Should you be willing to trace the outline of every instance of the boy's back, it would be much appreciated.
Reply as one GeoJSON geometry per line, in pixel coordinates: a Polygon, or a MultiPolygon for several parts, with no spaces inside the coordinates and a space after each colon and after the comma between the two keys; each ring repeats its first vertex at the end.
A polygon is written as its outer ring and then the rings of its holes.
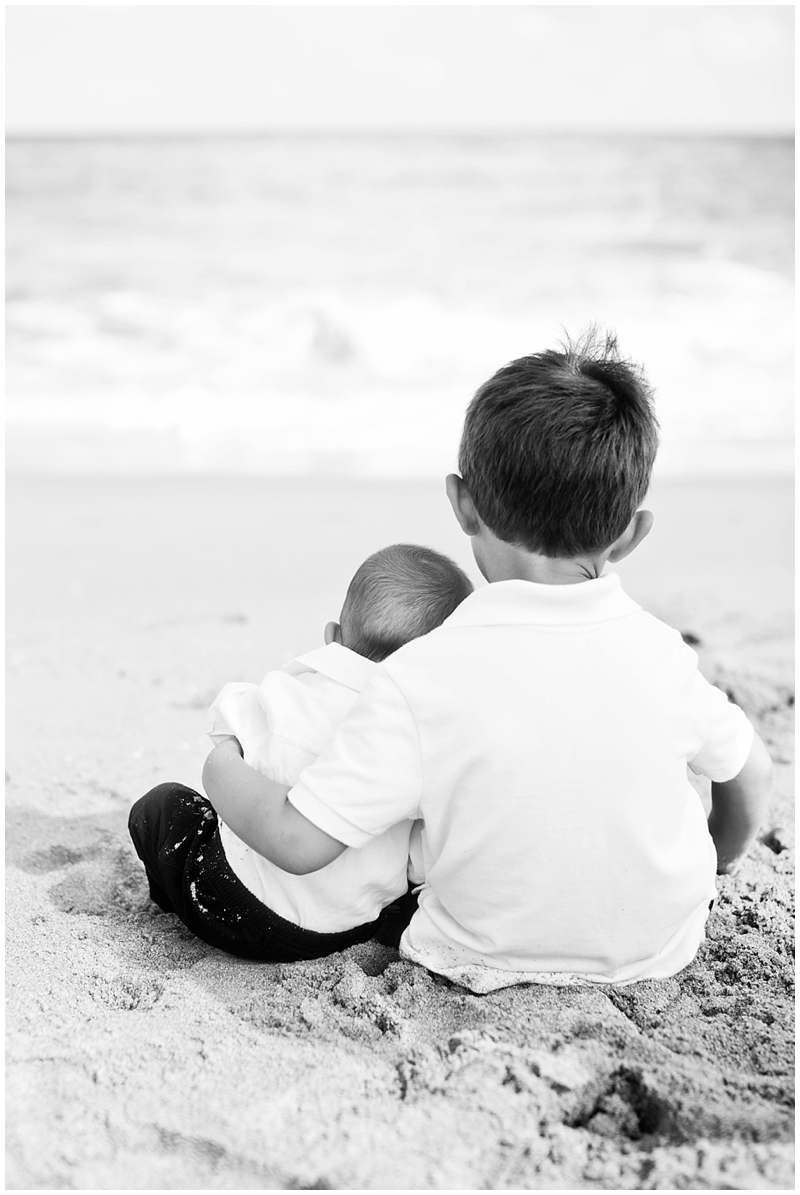
{"type": "Polygon", "coordinates": [[[407,956],[480,992],[525,979],[558,982],[579,978],[619,982],[673,974],[691,960],[699,944],[714,888],[716,858],[702,806],[687,776],[687,762],[719,781],[738,773],[751,749],[752,729],[740,711],[699,675],[694,654],[675,632],[645,613],[623,593],[615,573],[566,587],[513,580],[489,585],[469,597],[438,631],[399,650],[380,667],[328,753],[304,775],[289,797],[295,807],[333,836],[358,846],[401,817],[422,817],[426,886],[401,948],[407,956]]]}

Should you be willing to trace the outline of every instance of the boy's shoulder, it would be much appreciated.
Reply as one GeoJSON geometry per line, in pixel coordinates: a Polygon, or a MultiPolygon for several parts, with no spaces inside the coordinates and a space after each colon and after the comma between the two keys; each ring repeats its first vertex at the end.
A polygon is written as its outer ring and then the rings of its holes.
{"type": "MultiPolygon", "coordinates": [[[[510,666],[525,666],[531,644],[529,631],[535,627],[538,639],[545,637],[557,654],[559,643],[566,644],[571,629],[583,636],[614,627],[613,641],[624,656],[635,658],[639,652],[651,660],[667,661],[682,670],[698,668],[698,656],[677,629],[645,610],[624,591],[616,574],[605,574],[597,581],[574,586],[544,586],[522,581],[507,581],[488,584],[467,597],[442,625],[402,646],[379,665],[403,688],[403,680],[447,667],[449,663],[471,657],[472,651],[492,653],[500,642],[510,666]],[[495,640],[492,631],[501,631],[502,639],[495,640]]],[[[452,671],[458,675],[462,670],[456,666],[452,671]]]]}

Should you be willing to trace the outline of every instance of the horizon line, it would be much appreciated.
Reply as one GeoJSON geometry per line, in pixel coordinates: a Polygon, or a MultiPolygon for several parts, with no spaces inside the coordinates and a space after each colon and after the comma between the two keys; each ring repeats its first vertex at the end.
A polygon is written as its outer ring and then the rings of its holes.
{"type": "Polygon", "coordinates": [[[203,129],[78,129],[62,130],[34,129],[5,131],[5,141],[134,140],[152,139],[175,140],[206,140],[221,139],[242,140],[300,138],[316,139],[336,137],[357,139],[376,138],[465,138],[469,139],[587,137],[706,138],[740,138],[783,140],[794,140],[795,129],[753,128],[740,129],[712,127],[690,128],[610,128],[565,127],[560,129],[527,127],[510,128],[401,128],[395,127],[373,128],[288,128],[284,127],[203,129]]]}

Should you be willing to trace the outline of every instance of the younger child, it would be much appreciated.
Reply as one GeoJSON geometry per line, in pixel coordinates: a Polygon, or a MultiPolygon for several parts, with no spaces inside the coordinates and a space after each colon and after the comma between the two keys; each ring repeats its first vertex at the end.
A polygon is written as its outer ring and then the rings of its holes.
{"type": "MultiPolygon", "coordinates": [[[[167,784],[152,790],[132,808],[129,831],[149,877],[152,898],[166,911],[174,911],[194,933],[211,944],[245,957],[277,962],[317,957],[373,937],[382,911],[406,893],[409,881],[419,883],[422,874],[409,869],[411,819],[403,819],[372,839],[362,850],[347,850],[314,874],[296,875],[272,863],[241,840],[200,795],[183,786],[167,784]]],[[[215,742],[233,741],[249,765],[272,781],[291,786],[324,749],[380,662],[402,645],[440,625],[473,589],[464,572],[445,556],[422,546],[399,544],[373,554],[359,567],[349,586],[339,621],[325,626],[325,646],[293,660],[281,670],[269,673],[260,684],[226,684],[209,710],[209,733],[215,742]]]]}
{"type": "Polygon", "coordinates": [[[766,809],[772,765],[742,711],[699,675],[696,655],[675,631],[640,609],[606,567],[631,553],[650,530],[653,515],[641,508],[657,447],[657,425],[648,388],[639,370],[619,359],[613,340],[599,346],[590,339],[563,352],[538,353],[507,364],[479,389],[467,412],[459,456],[460,474],[447,477],[449,499],[488,585],[473,592],[437,630],[404,646],[380,664],[329,746],[290,790],[251,771],[230,742],[214,749],[205,766],[203,783],[214,807],[252,847],[284,868],[310,873],[349,848],[361,849],[400,821],[421,818],[425,879],[417,909],[400,943],[401,954],[480,993],[519,982],[624,983],[673,975],[691,961],[703,937],[716,871],[733,871],[750,846],[766,809]],[[711,778],[712,808],[708,822],[686,767],[711,778]]]}

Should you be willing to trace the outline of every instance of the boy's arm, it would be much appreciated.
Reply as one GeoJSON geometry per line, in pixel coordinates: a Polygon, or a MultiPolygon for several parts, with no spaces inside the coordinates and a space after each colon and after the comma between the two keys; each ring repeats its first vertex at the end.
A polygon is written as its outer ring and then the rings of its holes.
{"type": "Polygon", "coordinates": [[[709,683],[699,672],[697,655],[687,644],[681,644],[679,650],[684,665],[690,673],[686,696],[686,710],[693,733],[698,736],[696,746],[688,762],[692,772],[706,776],[711,782],[711,810],[708,820],[708,828],[717,852],[717,872],[722,874],[735,872],[752,844],[766,812],[772,774],[772,764],[764,746],[744,712],[719,688],[709,683]]]}
{"type": "Polygon", "coordinates": [[[300,875],[315,871],[333,861],[347,846],[358,848],[397,823],[420,815],[421,767],[419,738],[414,720],[404,697],[382,668],[378,668],[320,759],[304,770],[291,791],[248,768],[233,742],[214,749],[204,767],[203,782],[211,803],[234,832],[260,854],[287,871],[300,875]]]}
{"type": "Polygon", "coordinates": [[[712,809],[707,823],[718,854],[718,874],[730,874],[736,871],[753,842],[766,813],[772,777],[772,762],[760,738],[756,734],[745,765],[735,777],[725,782],[712,782],[712,809]]]}
{"type": "Polygon", "coordinates": [[[345,845],[323,831],[301,814],[286,798],[289,787],[273,782],[246,764],[236,739],[229,739],[216,746],[207,759],[203,771],[203,785],[212,805],[232,831],[255,851],[284,870],[294,874],[306,874],[318,870],[334,860],[346,849],[345,845]]]}

